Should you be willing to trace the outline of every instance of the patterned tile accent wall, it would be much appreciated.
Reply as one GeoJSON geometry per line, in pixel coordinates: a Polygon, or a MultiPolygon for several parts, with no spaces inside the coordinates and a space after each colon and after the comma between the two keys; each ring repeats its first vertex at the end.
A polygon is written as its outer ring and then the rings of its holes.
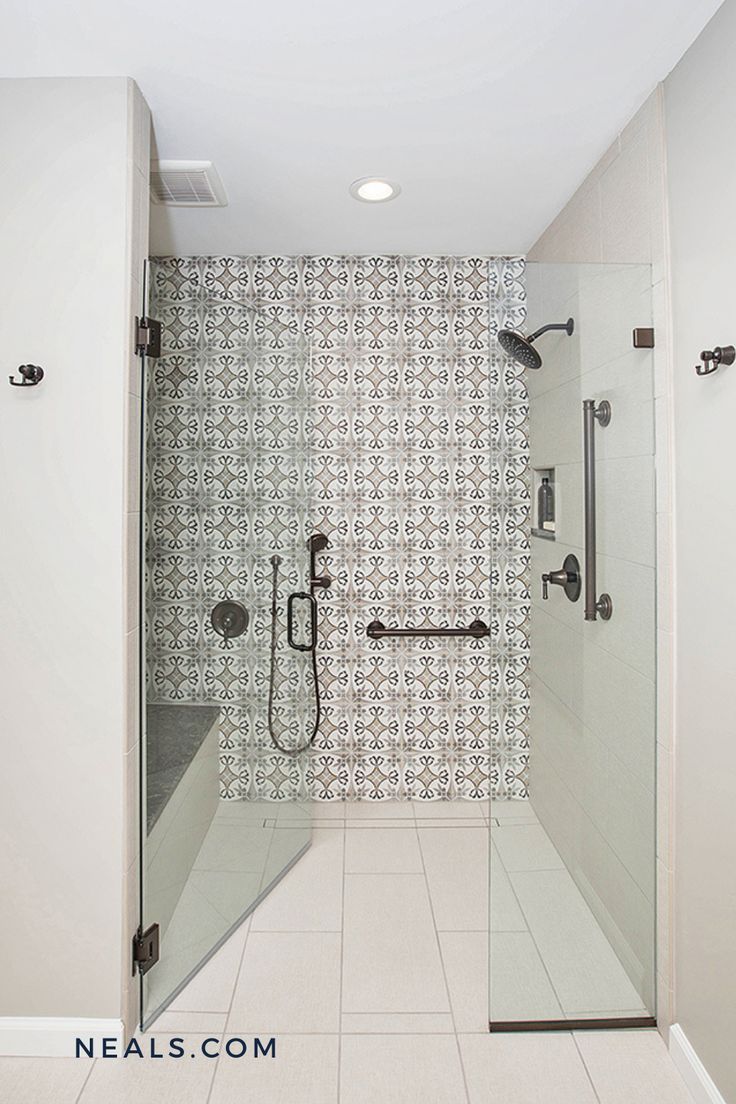
{"type": "MultiPolygon", "coordinates": [[[[329,257],[161,258],[153,261],[154,309],[164,324],[164,355],[151,372],[148,391],[147,600],[149,701],[215,701],[221,705],[221,785],[224,798],[425,799],[525,796],[527,756],[528,464],[525,388],[515,368],[503,358],[493,337],[503,325],[522,326],[525,317],[524,264],[519,258],[390,257],[329,257]],[[334,584],[320,595],[319,667],[324,717],[313,750],[301,760],[274,752],[266,723],[269,662],[271,554],[284,556],[279,612],[282,629],[285,594],[304,583],[306,535],[316,529],[328,534],[330,546],[319,562],[334,584]],[[492,641],[370,641],[364,629],[377,616],[387,624],[465,624],[480,616],[492,624],[492,641]],[[222,597],[240,598],[252,614],[248,633],[227,649],[209,626],[210,607],[222,597]]],[[[292,741],[309,734],[313,693],[309,666],[284,644],[281,631],[277,709],[292,741]]]]}

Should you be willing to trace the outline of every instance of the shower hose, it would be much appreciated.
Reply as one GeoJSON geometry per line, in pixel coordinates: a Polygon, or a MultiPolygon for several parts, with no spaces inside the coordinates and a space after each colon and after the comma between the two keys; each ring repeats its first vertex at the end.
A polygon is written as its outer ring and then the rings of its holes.
{"type": "Polygon", "coordinates": [[[316,635],[310,647],[315,703],[315,715],[311,735],[306,742],[292,749],[284,746],[281,741],[283,734],[276,735],[274,720],[274,697],[277,668],[277,651],[278,613],[277,608],[280,556],[271,556],[272,572],[271,634],[269,687],[268,700],[268,725],[270,737],[273,744],[283,754],[293,757],[297,757],[313,745],[320,725],[321,713],[320,693],[317,666],[316,635]]]}

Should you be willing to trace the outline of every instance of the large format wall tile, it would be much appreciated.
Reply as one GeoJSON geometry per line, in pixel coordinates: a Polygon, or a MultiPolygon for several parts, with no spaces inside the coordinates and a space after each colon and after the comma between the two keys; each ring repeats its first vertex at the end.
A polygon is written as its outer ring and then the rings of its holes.
{"type": "Polygon", "coordinates": [[[306,794],[317,799],[479,799],[525,796],[528,753],[527,716],[528,512],[526,390],[518,369],[502,357],[494,337],[502,326],[521,326],[525,317],[524,264],[519,258],[335,257],[169,257],[152,262],[155,310],[164,325],[164,355],[151,370],[148,389],[147,602],[149,700],[215,702],[221,705],[221,793],[224,798],[283,800],[306,794]],[[273,747],[267,722],[272,554],[282,556],[275,724],[289,747],[311,734],[313,693],[309,663],[283,642],[284,596],[306,584],[306,536],[317,529],[331,540],[320,566],[335,580],[320,596],[319,673],[324,708],[320,730],[306,767],[273,747]],[[459,624],[481,617],[492,624],[493,641],[369,641],[365,626],[378,616],[388,624],[459,624]],[[251,616],[248,633],[227,649],[208,620],[214,603],[226,597],[244,602],[251,616]]]}

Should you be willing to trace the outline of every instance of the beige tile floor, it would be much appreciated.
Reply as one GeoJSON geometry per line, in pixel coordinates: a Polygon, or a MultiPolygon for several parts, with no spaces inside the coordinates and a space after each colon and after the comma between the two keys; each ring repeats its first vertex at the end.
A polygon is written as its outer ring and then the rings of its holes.
{"type": "MultiPolygon", "coordinates": [[[[638,1104],[689,1104],[690,1099],[657,1031],[490,1035],[487,1030],[488,898],[488,810],[469,803],[418,804],[320,808],[312,848],[173,1002],[148,1033],[161,1040],[182,1034],[192,1058],[145,1060],[0,1059],[0,1100],[13,1104],[234,1104],[251,1100],[264,1104],[638,1104]],[[197,1051],[206,1036],[277,1037],[277,1058],[203,1058],[197,1051]]],[[[523,992],[552,1014],[566,1005],[576,1007],[589,998],[576,971],[546,972],[540,988],[538,940],[519,903],[518,885],[536,873],[544,875],[536,891],[527,890],[529,916],[534,918],[538,900],[565,871],[527,806],[513,819],[507,810],[490,810],[496,824],[505,824],[494,860],[494,886],[502,873],[511,887],[491,911],[501,959],[514,964],[500,980],[510,1003],[525,969],[523,992]]]]}

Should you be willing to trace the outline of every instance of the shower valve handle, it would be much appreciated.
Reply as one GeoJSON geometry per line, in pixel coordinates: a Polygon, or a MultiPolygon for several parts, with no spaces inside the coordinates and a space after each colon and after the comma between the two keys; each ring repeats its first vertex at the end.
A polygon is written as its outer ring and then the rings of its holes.
{"type": "Polygon", "coordinates": [[[561,569],[547,573],[542,574],[542,598],[546,600],[548,596],[548,584],[563,586],[571,582],[576,582],[573,573],[561,569]]]}
{"type": "Polygon", "coordinates": [[[541,577],[542,585],[542,599],[547,600],[549,596],[549,585],[555,585],[564,588],[565,593],[569,600],[574,602],[579,598],[581,587],[580,563],[574,555],[570,554],[566,557],[561,569],[549,572],[543,573],[541,577]]]}

